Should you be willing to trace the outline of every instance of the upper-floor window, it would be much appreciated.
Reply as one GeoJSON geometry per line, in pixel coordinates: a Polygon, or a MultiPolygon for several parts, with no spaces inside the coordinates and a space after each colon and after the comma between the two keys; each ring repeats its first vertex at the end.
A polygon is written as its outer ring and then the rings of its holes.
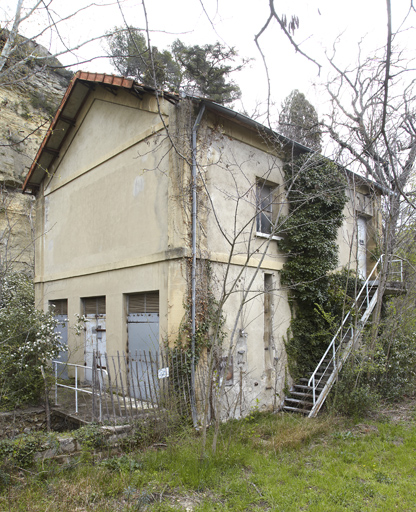
{"type": "Polygon", "coordinates": [[[279,206],[276,199],[277,189],[278,185],[268,182],[262,181],[258,181],[256,185],[256,227],[257,235],[262,235],[269,236],[275,229],[275,224],[279,206]]]}

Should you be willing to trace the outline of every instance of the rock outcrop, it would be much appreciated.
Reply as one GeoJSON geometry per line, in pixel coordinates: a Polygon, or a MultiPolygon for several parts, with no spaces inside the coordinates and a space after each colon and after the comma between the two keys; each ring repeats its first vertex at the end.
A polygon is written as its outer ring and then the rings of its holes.
{"type": "Polygon", "coordinates": [[[45,134],[70,81],[72,73],[64,69],[56,59],[48,58],[47,49],[28,41],[24,52],[30,52],[31,58],[8,74],[7,70],[2,76],[0,83],[0,259],[0,273],[11,267],[18,270],[33,271],[33,247],[34,197],[21,194],[21,186],[45,134]]]}

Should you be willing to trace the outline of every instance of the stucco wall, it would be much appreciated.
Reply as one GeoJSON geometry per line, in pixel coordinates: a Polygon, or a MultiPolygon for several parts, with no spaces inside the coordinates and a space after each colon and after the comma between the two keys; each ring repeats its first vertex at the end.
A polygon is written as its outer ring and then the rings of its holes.
{"type": "MultiPolygon", "coordinates": [[[[115,96],[99,87],[86,103],[57,160],[45,179],[37,199],[36,294],[45,309],[51,300],[68,299],[69,345],[72,361],[83,362],[85,336],[76,336],[73,327],[75,316],[82,313],[82,298],[105,295],[107,347],[110,356],[127,349],[126,295],[135,292],[159,291],[160,317],[160,342],[175,340],[184,314],[189,284],[187,259],[190,255],[190,127],[193,121],[185,103],[179,108],[162,103],[162,117],[170,132],[167,138],[156,104],[150,95],[141,100],[122,90],[115,96]]],[[[268,406],[280,403],[286,381],[284,339],[290,324],[291,315],[286,290],[280,286],[279,273],[285,259],[278,249],[277,241],[258,236],[256,226],[256,182],[263,180],[275,186],[282,201],[280,214],[287,214],[280,149],[272,147],[256,133],[229,121],[220,121],[207,113],[199,130],[198,147],[198,214],[197,245],[198,257],[212,262],[212,290],[218,298],[224,290],[231,292],[225,303],[225,349],[233,336],[233,386],[227,389],[227,401],[242,415],[255,405],[268,406]],[[269,326],[272,335],[267,341],[264,334],[266,312],[265,293],[266,279],[271,283],[269,326]]],[[[339,233],[340,264],[344,265],[356,251],[356,210],[352,195],[345,209],[346,220],[339,233]]]]}
{"type": "Polygon", "coordinates": [[[367,275],[370,273],[379,256],[378,251],[380,244],[381,231],[382,227],[380,204],[380,193],[361,183],[356,183],[349,174],[346,192],[348,200],[344,208],[344,222],[338,232],[337,242],[339,249],[339,269],[347,267],[358,273],[359,267],[357,257],[358,237],[357,222],[360,217],[365,219],[367,230],[366,242],[367,256],[366,261],[367,275]],[[360,203],[361,198],[365,198],[366,203],[364,209],[360,203]]]}
{"type": "MultiPolygon", "coordinates": [[[[160,341],[175,335],[183,315],[184,280],[181,260],[186,252],[183,247],[183,233],[178,233],[178,222],[172,224],[169,218],[170,205],[175,201],[169,170],[172,163],[169,154],[169,143],[155,105],[148,98],[141,101],[129,94],[121,93],[116,97],[99,89],[86,105],[58,160],[44,181],[42,190],[37,199],[36,290],[37,298],[46,309],[50,300],[68,299],[69,345],[72,361],[83,362],[84,336],[76,336],[72,327],[76,320],[75,315],[82,314],[81,298],[106,295],[107,349],[110,355],[127,350],[126,294],[149,291],[159,291],[160,307],[160,341]],[[169,235],[170,227],[175,230],[175,236],[169,235]]],[[[169,125],[169,117],[165,114],[165,122],[169,125]]]]}
{"type": "Polygon", "coordinates": [[[235,263],[242,263],[250,256],[253,262],[258,261],[266,250],[267,258],[266,268],[280,269],[284,260],[277,248],[277,243],[273,240],[266,249],[267,238],[257,236],[256,221],[256,183],[262,180],[276,186],[276,202],[272,209],[281,216],[287,213],[287,207],[282,172],[283,160],[271,150],[259,136],[239,127],[232,127],[226,122],[219,131],[214,132],[209,128],[206,133],[206,145],[202,154],[203,162],[202,171],[211,200],[204,198],[208,212],[206,216],[206,233],[200,235],[201,246],[208,250],[213,261],[227,262],[230,254],[230,242],[234,244],[232,251],[235,263]]]}

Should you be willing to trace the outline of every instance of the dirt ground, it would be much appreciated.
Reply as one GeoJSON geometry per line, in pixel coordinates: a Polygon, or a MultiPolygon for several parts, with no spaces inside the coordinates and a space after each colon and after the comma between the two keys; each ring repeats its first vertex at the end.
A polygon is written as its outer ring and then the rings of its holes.
{"type": "Polygon", "coordinates": [[[393,422],[410,422],[416,420],[416,395],[403,397],[401,401],[396,403],[381,403],[375,412],[369,413],[369,417],[375,420],[381,421],[385,418],[393,422]]]}

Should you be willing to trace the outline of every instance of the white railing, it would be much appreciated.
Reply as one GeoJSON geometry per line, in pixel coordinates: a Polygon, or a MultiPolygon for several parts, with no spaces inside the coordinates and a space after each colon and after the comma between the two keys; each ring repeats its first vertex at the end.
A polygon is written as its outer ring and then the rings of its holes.
{"type": "MultiPolygon", "coordinates": [[[[377,302],[377,296],[378,280],[373,278],[377,276],[377,271],[383,262],[383,254],[376,263],[368,277],[357,295],[352,306],[344,318],[340,326],[328,347],[311,376],[308,382],[308,386],[312,388],[313,407],[309,415],[311,417],[317,413],[332,385],[335,378],[352,349],[377,302]],[[357,322],[356,326],[348,324],[353,320],[353,315],[364,310],[364,312],[357,322]],[[328,376],[329,373],[330,375],[324,386],[317,395],[317,391],[321,385],[328,376]]],[[[402,260],[397,259],[390,261],[390,269],[389,276],[398,276],[398,281],[403,282],[403,271],[402,260]],[[394,268],[398,266],[398,270],[394,268]]]]}
{"type": "MultiPolygon", "coordinates": [[[[85,376],[85,370],[89,370],[93,371],[92,367],[83,365],[53,360],[52,362],[54,366],[55,378],[55,405],[58,406],[58,387],[60,387],[74,390],[75,394],[75,413],[78,414],[78,392],[93,395],[95,390],[91,390],[83,388],[78,385],[78,368],[83,368],[85,376]],[[58,365],[63,365],[66,367],[70,366],[75,368],[75,382],[74,387],[66,384],[62,384],[58,382],[58,365]]],[[[102,422],[102,412],[101,399],[99,402],[99,421],[102,422]]],[[[100,367],[101,368],[95,368],[95,371],[104,373],[108,376],[108,372],[104,369],[100,367]]],[[[100,395],[102,394],[102,379],[98,378],[100,395]]]]}

